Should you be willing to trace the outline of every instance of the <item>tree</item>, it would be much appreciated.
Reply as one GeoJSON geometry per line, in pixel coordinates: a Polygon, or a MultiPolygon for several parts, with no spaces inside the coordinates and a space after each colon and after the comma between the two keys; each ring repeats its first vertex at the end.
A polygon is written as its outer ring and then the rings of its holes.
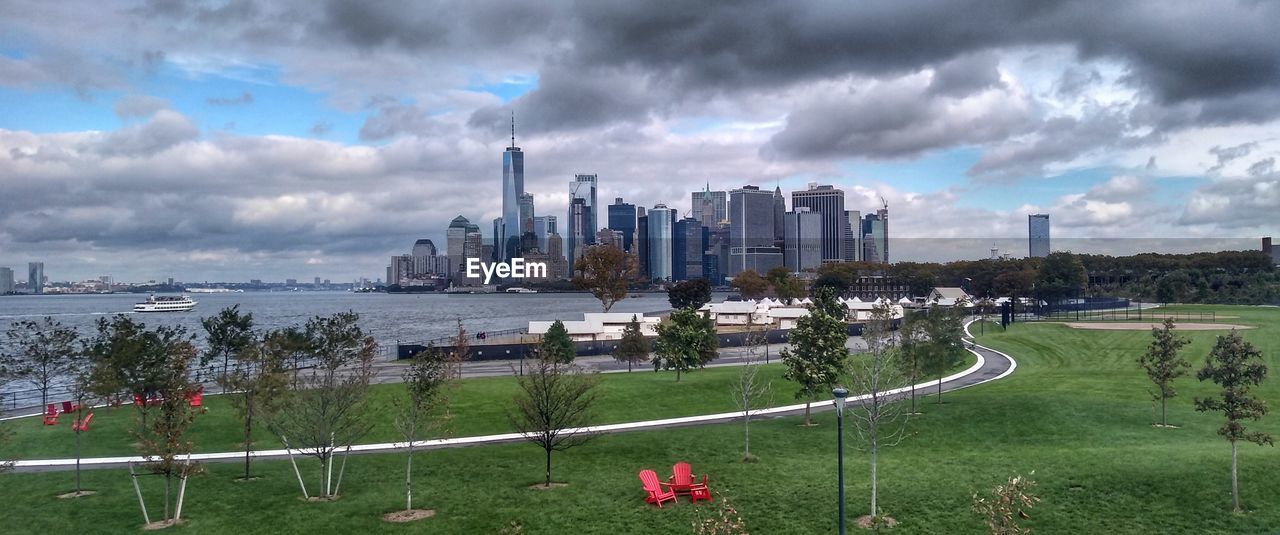
{"type": "Polygon", "coordinates": [[[1231,483],[1233,511],[1240,512],[1238,481],[1237,442],[1242,440],[1258,444],[1274,445],[1272,437],[1264,432],[1249,432],[1241,422],[1245,420],[1258,420],[1268,412],[1264,401],[1252,395],[1251,388],[1260,385],[1267,373],[1267,368],[1262,358],[1262,353],[1242,338],[1233,328],[1227,336],[1220,336],[1207,358],[1204,367],[1198,371],[1197,377],[1200,381],[1211,380],[1223,389],[1216,397],[1195,398],[1196,411],[1221,412],[1227,420],[1218,432],[1231,444],[1231,483]]]}
{"type": "Polygon", "coordinates": [[[215,316],[202,318],[201,323],[206,333],[206,342],[207,348],[201,357],[199,365],[203,368],[220,356],[223,364],[222,375],[229,374],[229,362],[232,357],[237,355],[245,348],[254,342],[253,323],[252,313],[240,314],[238,304],[223,309],[215,316]]]}
{"type": "MultiPolygon", "coordinates": [[[[297,388],[285,394],[280,407],[270,418],[268,426],[281,440],[290,452],[296,451],[319,460],[321,471],[318,499],[334,499],[338,494],[344,470],[339,471],[337,485],[332,480],[332,463],[336,452],[342,448],[348,448],[369,431],[372,424],[366,417],[369,382],[372,376],[372,364],[377,352],[377,345],[373,338],[365,335],[358,323],[359,316],[352,311],[325,317],[317,316],[308,321],[304,331],[308,346],[315,359],[315,365],[299,375],[297,388]]],[[[309,497],[299,472],[299,482],[305,497],[309,497]]]]}
{"type": "Polygon", "coordinates": [[[276,329],[265,335],[261,341],[251,339],[249,344],[238,348],[235,354],[236,364],[217,380],[224,392],[230,393],[231,403],[242,418],[245,455],[243,480],[251,480],[252,434],[255,418],[268,419],[277,409],[290,383],[288,363],[292,357],[298,353],[298,341],[289,329],[276,329]]]}
{"type": "Polygon", "coordinates": [[[893,335],[892,331],[893,309],[887,305],[877,305],[873,309],[864,331],[864,337],[868,346],[868,354],[856,360],[852,367],[851,382],[855,392],[865,392],[865,397],[852,407],[850,420],[866,445],[869,456],[870,486],[870,520],[873,525],[882,520],[878,507],[878,454],[881,447],[895,445],[903,439],[908,416],[903,414],[900,401],[884,392],[905,386],[903,378],[895,361],[900,354],[893,346],[893,335]]]}
{"type": "Polygon", "coordinates": [[[712,300],[711,287],[707,280],[702,278],[698,278],[675,283],[668,288],[668,296],[669,302],[673,309],[688,308],[698,309],[712,300]]]}
{"type": "Polygon", "coordinates": [[[1055,252],[1049,254],[1041,263],[1035,283],[1035,288],[1039,298],[1051,304],[1059,302],[1063,299],[1071,296],[1083,288],[1087,279],[1085,270],[1078,256],[1068,252],[1055,252]]]}
{"type": "Polygon", "coordinates": [[[593,436],[579,431],[591,422],[591,409],[597,398],[595,390],[598,381],[594,373],[588,374],[573,366],[562,368],[545,358],[539,358],[530,372],[517,378],[518,390],[515,400],[515,412],[507,414],[511,424],[526,440],[541,447],[545,453],[545,487],[551,487],[552,452],[563,451],[586,443],[593,436]]]}
{"type": "Polygon", "coordinates": [[[637,261],[634,255],[625,252],[615,245],[609,244],[588,247],[573,267],[578,274],[572,280],[576,287],[590,291],[601,303],[604,312],[608,312],[615,303],[626,298],[629,286],[637,277],[637,261]]]}
{"type": "Polygon", "coordinates": [[[576,357],[576,347],[562,321],[556,320],[552,324],[542,339],[539,350],[540,357],[550,362],[554,365],[571,364],[576,357]]]}
{"type": "Polygon", "coordinates": [[[71,377],[68,385],[68,394],[72,399],[74,410],[74,421],[72,427],[75,439],[75,453],[76,457],[75,472],[75,492],[73,496],[78,497],[93,493],[87,493],[82,489],[81,466],[81,453],[82,435],[85,430],[82,424],[88,416],[92,414],[93,398],[89,391],[90,385],[89,375],[82,370],[71,377]]]}
{"type": "Polygon", "coordinates": [[[814,398],[827,394],[839,381],[848,368],[849,352],[846,345],[848,339],[847,326],[843,318],[832,317],[827,306],[814,305],[810,309],[809,314],[799,318],[789,336],[791,348],[783,349],[781,356],[785,368],[784,379],[798,383],[799,387],[794,397],[805,400],[805,426],[811,425],[810,406],[814,398]]]}
{"type": "Polygon", "coordinates": [[[414,357],[402,376],[405,384],[406,395],[395,400],[397,410],[396,427],[408,446],[406,466],[406,512],[412,511],[412,469],[415,443],[431,431],[443,427],[448,420],[446,388],[451,379],[447,355],[431,347],[414,357]]]}
{"type": "Polygon", "coordinates": [[[731,286],[739,291],[739,293],[743,299],[752,299],[762,297],[769,287],[769,283],[755,271],[749,269],[741,272],[732,279],[731,286]]]}
{"type": "Polygon", "coordinates": [[[899,365],[899,371],[907,380],[910,385],[911,414],[918,414],[916,403],[916,385],[921,377],[926,375],[925,363],[928,358],[929,347],[926,331],[927,316],[922,312],[917,312],[904,317],[899,332],[899,357],[894,360],[899,365]]]}
{"type": "Polygon", "coordinates": [[[803,281],[793,277],[789,269],[785,267],[775,267],[767,272],[765,279],[768,281],[777,297],[785,302],[787,302],[804,297],[805,293],[805,286],[803,281]]]}
{"type": "MultiPolygon", "coordinates": [[[[199,410],[190,405],[187,396],[194,388],[189,376],[192,361],[196,358],[196,351],[184,329],[176,327],[173,337],[156,333],[160,343],[153,343],[153,349],[159,357],[156,362],[153,388],[158,400],[155,418],[138,433],[139,450],[147,460],[143,465],[149,472],[163,476],[165,481],[163,526],[179,522],[188,477],[200,471],[200,465],[191,463],[189,455],[195,447],[186,435],[199,410]],[[171,490],[173,477],[179,478],[180,487],[173,503],[174,516],[170,518],[171,490]]],[[[148,338],[154,331],[141,333],[148,338]]]]}
{"type": "Polygon", "coordinates": [[[628,372],[632,371],[632,364],[648,360],[650,351],[650,344],[641,331],[637,316],[633,315],[632,319],[624,328],[621,340],[611,353],[617,361],[625,361],[628,366],[628,372]]]}
{"type": "Polygon", "coordinates": [[[958,305],[953,308],[934,306],[928,309],[924,326],[924,332],[927,339],[923,344],[924,357],[922,370],[925,376],[937,375],[939,379],[937,390],[937,403],[942,404],[942,379],[948,371],[963,362],[965,354],[963,323],[963,309],[958,305]]]}
{"type": "Polygon", "coordinates": [[[83,365],[78,344],[79,335],[75,330],[64,326],[50,317],[45,317],[40,322],[29,320],[14,322],[6,334],[12,353],[0,354],[0,365],[10,377],[30,382],[41,392],[41,407],[48,403],[48,392],[60,380],[78,375],[83,365]]]}
{"type": "Polygon", "coordinates": [[[752,462],[757,459],[750,453],[750,438],[749,425],[754,412],[767,407],[771,390],[771,382],[767,381],[760,377],[761,361],[757,354],[760,347],[767,343],[763,332],[754,332],[749,334],[746,341],[747,353],[747,359],[739,368],[739,373],[736,381],[732,386],[732,395],[734,403],[743,414],[744,434],[744,443],[743,462],[752,462]]]}
{"type": "Polygon", "coordinates": [[[1155,385],[1156,391],[1151,393],[1153,400],[1160,402],[1160,427],[1167,427],[1166,410],[1166,403],[1169,398],[1175,397],[1177,393],[1172,384],[1174,380],[1187,374],[1191,364],[1179,356],[1179,350],[1191,341],[1174,333],[1175,323],[1172,318],[1166,318],[1163,323],[1163,328],[1152,328],[1153,339],[1146,352],[1139,359],[1139,363],[1145,370],[1148,376],[1155,385]]]}
{"type": "Polygon", "coordinates": [[[982,516],[985,523],[992,535],[1018,535],[1029,534],[1031,530],[1020,525],[1021,519],[1030,519],[1026,512],[1041,500],[1033,492],[1037,484],[1034,480],[1017,475],[1008,478],[1007,483],[994,487],[989,498],[974,494],[972,507],[974,512],[982,516]]]}
{"type": "MultiPolygon", "coordinates": [[[[173,351],[178,344],[190,344],[191,337],[184,328],[163,326],[148,330],[143,323],[134,321],[125,315],[116,315],[109,320],[101,317],[96,323],[97,333],[84,350],[90,361],[90,392],[101,397],[118,397],[122,391],[146,399],[158,398],[164,378],[163,373],[173,351]]],[[[134,403],[139,413],[139,430],[146,430],[149,411],[154,407],[154,403],[134,403]]]]}
{"type": "Polygon", "coordinates": [[[718,343],[713,321],[700,315],[695,310],[685,308],[673,311],[669,317],[657,326],[658,337],[654,344],[654,361],[655,371],[660,368],[676,371],[676,382],[679,382],[681,372],[704,365],[717,357],[718,343]]]}
{"type": "Polygon", "coordinates": [[[453,349],[448,355],[448,360],[450,376],[455,379],[462,379],[463,364],[467,359],[469,355],[469,343],[467,332],[462,323],[460,318],[457,318],[453,349]]]}

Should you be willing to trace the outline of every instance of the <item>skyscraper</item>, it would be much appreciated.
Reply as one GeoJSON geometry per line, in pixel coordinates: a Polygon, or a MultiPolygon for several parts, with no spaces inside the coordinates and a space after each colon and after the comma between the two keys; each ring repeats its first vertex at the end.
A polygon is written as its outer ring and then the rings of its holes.
{"type": "MultiPolygon", "coordinates": [[[[506,227],[505,222],[505,218],[499,217],[493,220],[493,227],[492,238],[490,243],[495,245],[504,243],[504,236],[506,227]]],[[[495,262],[501,261],[505,259],[504,254],[506,253],[506,249],[502,247],[492,247],[492,253],[491,260],[495,262]]]]}
{"type": "Polygon", "coordinates": [[[640,276],[642,280],[653,280],[650,276],[648,252],[649,251],[648,236],[648,216],[643,207],[637,207],[637,221],[636,242],[634,243],[635,253],[638,260],[640,276]]]}
{"type": "Polygon", "coordinates": [[[786,234],[784,238],[785,250],[784,264],[791,272],[798,272],[808,269],[816,269],[824,259],[822,255],[825,235],[823,225],[824,215],[810,210],[806,206],[793,207],[793,211],[785,214],[785,230],[786,234]]]}
{"type": "Polygon", "coordinates": [[[1274,246],[1272,242],[1272,237],[1267,236],[1262,239],[1262,247],[1263,253],[1270,257],[1272,261],[1275,265],[1280,266],[1280,248],[1274,246]]]}
{"type": "Polygon", "coordinates": [[[28,286],[30,293],[37,294],[43,294],[44,276],[43,271],[44,267],[43,262],[29,262],[28,286]]]}
{"type": "Polygon", "coordinates": [[[861,212],[857,210],[845,210],[844,234],[844,245],[842,253],[842,259],[846,262],[863,261],[862,231],[861,212]]]}
{"type": "Polygon", "coordinates": [[[633,240],[635,239],[637,219],[636,214],[636,208],[634,204],[624,203],[622,197],[617,197],[614,204],[608,206],[608,228],[622,233],[623,245],[623,251],[632,252],[633,240]]]}
{"type": "Polygon", "coordinates": [[[786,211],[785,198],[781,191],[780,186],[776,186],[774,194],[774,237],[775,245],[780,247],[785,233],[784,215],[786,211]]]}
{"type": "Polygon", "coordinates": [[[577,259],[573,255],[580,254],[579,249],[594,243],[595,232],[600,228],[597,222],[597,175],[578,174],[569,184],[569,209],[567,223],[566,252],[571,264],[577,259]]]}
{"type": "Polygon", "coordinates": [[[1028,216],[1029,228],[1029,257],[1047,257],[1050,251],[1050,218],[1049,214],[1031,214],[1028,216]]]}
{"type": "Polygon", "coordinates": [[[557,217],[552,215],[547,216],[535,216],[533,219],[533,232],[538,239],[539,249],[545,252],[549,252],[547,241],[548,237],[552,234],[558,234],[557,223],[557,217]]]}
{"type": "Polygon", "coordinates": [[[673,275],[672,268],[672,249],[674,233],[673,222],[674,210],[668,208],[663,204],[657,204],[648,213],[648,240],[649,274],[651,279],[671,280],[673,275]]]}
{"type": "Polygon", "coordinates": [[[0,267],[0,295],[15,292],[15,286],[14,273],[12,269],[8,267],[0,267]]]}
{"type": "Polygon", "coordinates": [[[535,216],[534,199],[532,195],[527,193],[522,193],[519,198],[519,232],[522,236],[526,232],[531,232],[532,228],[533,220],[535,216]]]}
{"type": "MultiPolygon", "coordinates": [[[[820,185],[810,183],[807,190],[795,191],[791,192],[792,202],[792,209],[798,212],[801,207],[808,208],[810,212],[821,215],[821,234],[820,241],[822,261],[842,261],[845,256],[845,230],[848,223],[845,212],[845,192],[830,185],[820,185]]],[[[792,237],[789,229],[786,237],[792,237]]]]}
{"type": "Polygon", "coordinates": [[[478,257],[479,245],[470,248],[468,242],[472,233],[479,237],[479,228],[463,216],[459,215],[451,221],[446,233],[446,246],[450,272],[450,278],[460,280],[465,269],[466,259],[469,253],[474,249],[474,255],[478,257]]]}
{"type": "Polygon", "coordinates": [[[882,209],[875,214],[868,214],[862,219],[863,249],[863,261],[876,263],[888,263],[887,240],[887,211],[882,209]]]}
{"type": "Polygon", "coordinates": [[[691,215],[705,226],[713,227],[728,219],[727,195],[725,191],[711,191],[708,184],[703,191],[696,191],[691,193],[691,215]],[[711,218],[707,218],[705,212],[709,207],[711,218]]]}
{"type": "Polygon", "coordinates": [[[511,258],[511,254],[518,248],[519,240],[522,230],[520,225],[521,215],[520,199],[524,192],[524,177],[523,154],[520,148],[515,145],[515,131],[513,114],[511,125],[511,144],[503,154],[503,211],[502,216],[503,226],[500,233],[502,240],[494,242],[495,255],[505,259],[511,258]]]}
{"type": "Polygon", "coordinates": [[[772,268],[783,265],[783,252],[776,244],[781,237],[776,227],[782,223],[775,217],[779,193],[773,193],[761,190],[756,186],[746,185],[729,193],[729,268],[726,276],[734,276],[748,268],[763,274],[772,268]]]}
{"type": "Polygon", "coordinates": [[[674,227],[672,247],[672,279],[677,281],[694,279],[704,277],[703,261],[707,243],[708,229],[697,219],[689,217],[676,222],[674,227]]]}

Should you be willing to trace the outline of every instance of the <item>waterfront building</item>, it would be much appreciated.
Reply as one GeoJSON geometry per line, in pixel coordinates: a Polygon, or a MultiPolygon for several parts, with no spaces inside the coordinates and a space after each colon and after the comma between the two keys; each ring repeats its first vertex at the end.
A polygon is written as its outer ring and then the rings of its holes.
{"type": "Polygon", "coordinates": [[[530,232],[532,229],[533,219],[535,215],[534,199],[533,195],[526,193],[522,193],[519,198],[519,226],[518,231],[521,236],[526,232],[530,232]]]}
{"type": "Polygon", "coordinates": [[[446,250],[450,266],[450,277],[455,279],[457,274],[464,269],[465,261],[465,241],[468,230],[472,226],[467,218],[461,215],[452,220],[446,232],[446,250]]]}
{"type": "MultiPolygon", "coordinates": [[[[600,228],[597,223],[597,175],[577,174],[569,184],[569,204],[566,241],[567,255],[580,255],[583,248],[594,243],[594,235],[596,230],[600,228]]],[[[577,256],[570,256],[570,263],[576,261],[577,256]]]]}
{"type": "Polygon", "coordinates": [[[708,229],[698,219],[687,217],[675,223],[673,232],[672,253],[672,279],[678,281],[705,277],[703,264],[707,243],[708,229]]]}
{"type": "Polygon", "coordinates": [[[656,204],[648,213],[648,257],[649,277],[652,279],[671,280],[673,275],[672,268],[672,251],[674,228],[674,209],[667,208],[665,204],[656,204]]]}
{"type": "Polygon", "coordinates": [[[783,251],[777,245],[783,233],[776,230],[781,221],[775,221],[778,214],[776,207],[780,192],[772,193],[760,190],[757,186],[748,185],[730,192],[729,197],[729,269],[725,274],[730,277],[735,276],[743,270],[752,269],[760,273],[764,273],[773,268],[783,265],[783,251]]]}
{"type": "Polygon", "coordinates": [[[547,237],[547,247],[546,251],[547,259],[547,268],[548,278],[555,280],[565,279],[570,276],[570,266],[565,258],[565,254],[563,248],[563,241],[560,235],[555,232],[551,232],[547,237]]]}
{"type": "Polygon", "coordinates": [[[1047,257],[1050,251],[1050,218],[1049,214],[1030,214],[1028,217],[1029,241],[1029,257],[1047,257]]]}
{"type": "Polygon", "coordinates": [[[724,277],[728,272],[729,266],[730,229],[728,224],[714,227],[708,227],[707,245],[704,255],[704,277],[714,285],[723,285],[725,281],[724,277]]]}
{"type": "Polygon", "coordinates": [[[867,214],[863,219],[862,224],[863,246],[863,260],[869,262],[889,264],[888,247],[888,214],[887,206],[872,214],[867,214]]]}
{"type": "Polygon", "coordinates": [[[825,219],[824,214],[812,211],[808,208],[803,206],[793,207],[793,211],[785,214],[785,230],[786,234],[784,238],[785,250],[784,264],[792,273],[812,269],[816,269],[823,260],[823,248],[825,235],[823,223],[825,219]]]}
{"type": "Polygon", "coordinates": [[[511,144],[503,153],[503,190],[502,194],[503,210],[501,219],[503,224],[494,235],[501,238],[494,242],[495,248],[504,260],[510,258],[509,254],[517,248],[522,230],[519,223],[521,219],[521,196],[525,194],[524,187],[524,156],[521,150],[515,143],[514,114],[511,125],[511,144]]]}
{"type": "Polygon", "coordinates": [[[540,249],[545,252],[549,250],[547,242],[548,238],[551,234],[558,234],[557,224],[558,220],[557,216],[551,215],[545,216],[535,216],[533,219],[533,227],[532,231],[537,237],[540,249]]]}
{"type": "Polygon", "coordinates": [[[632,252],[636,232],[637,218],[636,205],[623,202],[622,197],[617,197],[614,204],[607,206],[608,228],[621,232],[623,243],[622,249],[627,252],[632,252]]]}
{"type": "Polygon", "coordinates": [[[842,260],[846,262],[862,261],[863,243],[861,229],[861,212],[857,210],[845,210],[844,235],[844,246],[842,252],[842,260]]]}
{"type": "Polygon", "coordinates": [[[388,285],[406,285],[413,272],[414,255],[397,255],[391,257],[391,261],[387,269],[387,276],[386,280],[388,285]]]}
{"type": "Polygon", "coordinates": [[[711,191],[708,183],[703,191],[696,191],[691,193],[691,211],[692,217],[701,222],[704,226],[713,227],[722,224],[728,220],[727,192],[723,191],[711,191]]]}
{"type": "MultiPolygon", "coordinates": [[[[793,209],[797,214],[800,208],[807,208],[809,212],[820,215],[821,224],[821,234],[820,238],[821,260],[830,262],[843,260],[845,256],[847,216],[845,208],[845,192],[830,185],[821,185],[810,183],[807,190],[793,191],[791,195],[793,209]]],[[[792,235],[788,229],[787,234],[788,240],[792,235]]],[[[788,260],[793,259],[788,253],[788,260]]]]}
{"type": "Polygon", "coordinates": [[[780,186],[776,186],[774,194],[774,244],[781,247],[784,234],[785,234],[784,215],[786,211],[785,198],[781,191],[780,186]]]}
{"type": "Polygon", "coordinates": [[[643,207],[637,207],[637,226],[635,246],[635,252],[639,266],[639,272],[641,280],[653,280],[650,276],[648,253],[649,249],[648,238],[649,234],[648,229],[648,216],[643,207]]]}
{"type": "Polygon", "coordinates": [[[43,294],[44,282],[44,266],[43,262],[30,262],[28,266],[28,288],[30,293],[35,294],[43,294]]]}
{"type": "Polygon", "coordinates": [[[12,269],[8,267],[0,267],[0,295],[16,292],[16,286],[14,278],[14,273],[12,269]]]}

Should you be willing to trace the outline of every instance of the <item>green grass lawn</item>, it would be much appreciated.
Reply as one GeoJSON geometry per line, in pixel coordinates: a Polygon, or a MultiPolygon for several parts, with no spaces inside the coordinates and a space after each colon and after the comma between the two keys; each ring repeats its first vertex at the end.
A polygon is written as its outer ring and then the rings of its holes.
{"type": "MultiPolygon", "coordinates": [[[[1042,500],[1026,523],[1039,533],[1267,533],[1280,532],[1280,478],[1273,477],[1280,454],[1275,448],[1241,445],[1240,474],[1244,514],[1229,513],[1229,447],[1216,433],[1219,416],[1194,412],[1191,398],[1214,390],[1190,377],[1177,382],[1181,395],[1170,404],[1170,421],[1181,429],[1153,429],[1149,386],[1136,360],[1151,336],[1145,331],[1084,331],[1053,324],[1016,324],[1006,332],[989,328],[982,341],[1019,359],[1018,371],[1007,379],[945,395],[945,405],[921,404],[924,414],[909,422],[910,438],[880,455],[881,511],[900,520],[896,533],[982,533],[983,525],[969,509],[972,497],[1014,473],[1034,474],[1042,500]]],[[[427,452],[416,459],[416,505],[435,509],[438,515],[409,526],[383,524],[379,515],[403,506],[403,455],[352,456],[339,502],[304,503],[287,462],[257,463],[264,479],[236,484],[236,465],[209,465],[209,473],[191,480],[183,533],[384,532],[492,533],[516,519],[528,534],[591,533],[688,533],[695,513],[711,514],[711,507],[683,502],[661,510],[644,504],[636,471],[649,467],[664,475],[677,460],[691,461],[696,472],[710,472],[712,489],[731,499],[753,533],[831,533],[836,529],[834,415],[822,412],[813,428],[800,427],[797,416],[752,423],[752,451],[762,462],[741,464],[742,425],[730,424],[610,435],[555,457],[554,478],[570,486],[548,491],[527,488],[541,477],[541,450],[525,443],[427,452]]],[[[9,474],[0,477],[0,491],[10,523],[24,532],[118,533],[137,529],[142,520],[125,470],[86,471],[86,485],[100,494],[75,500],[50,499],[72,486],[72,473],[9,474]]],[[[1220,313],[1242,316],[1230,322],[1262,326],[1243,335],[1265,352],[1273,370],[1280,366],[1280,310],[1214,306],[1220,313]]],[[[845,441],[849,518],[867,513],[866,460],[851,432],[845,441]]],[[[677,389],[728,406],[725,387],[695,383],[732,370],[705,370],[676,385],[663,373],[649,390],[675,397],[677,389]]],[[[1184,356],[1199,368],[1216,333],[1195,331],[1184,356]]],[[[649,409],[619,401],[607,414],[634,421],[649,409]]],[[[1280,378],[1272,377],[1259,393],[1273,404],[1280,399],[1280,378]]],[[[1280,435],[1280,415],[1272,415],[1251,427],[1280,435]]],[[[309,459],[304,466],[312,486],[319,466],[309,459]]],[[[642,406],[653,401],[641,392],[629,403],[642,406]]],[[[158,482],[149,480],[149,496],[155,499],[158,482]]],[[[505,420],[497,420],[494,430],[505,430],[505,420]]]]}

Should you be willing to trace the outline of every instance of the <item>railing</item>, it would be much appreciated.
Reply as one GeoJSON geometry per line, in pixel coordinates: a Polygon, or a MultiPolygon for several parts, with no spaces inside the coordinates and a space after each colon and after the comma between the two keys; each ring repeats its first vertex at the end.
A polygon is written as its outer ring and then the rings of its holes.
{"type": "Polygon", "coordinates": [[[1216,323],[1216,311],[1183,311],[1133,307],[1123,309],[1096,310],[1055,311],[1039,315],[1035,320],[1042,321],[1088,321],[1149,322],[1158,323],[1167,318],[1171,318],[1178,322],[1216,323]]]}

